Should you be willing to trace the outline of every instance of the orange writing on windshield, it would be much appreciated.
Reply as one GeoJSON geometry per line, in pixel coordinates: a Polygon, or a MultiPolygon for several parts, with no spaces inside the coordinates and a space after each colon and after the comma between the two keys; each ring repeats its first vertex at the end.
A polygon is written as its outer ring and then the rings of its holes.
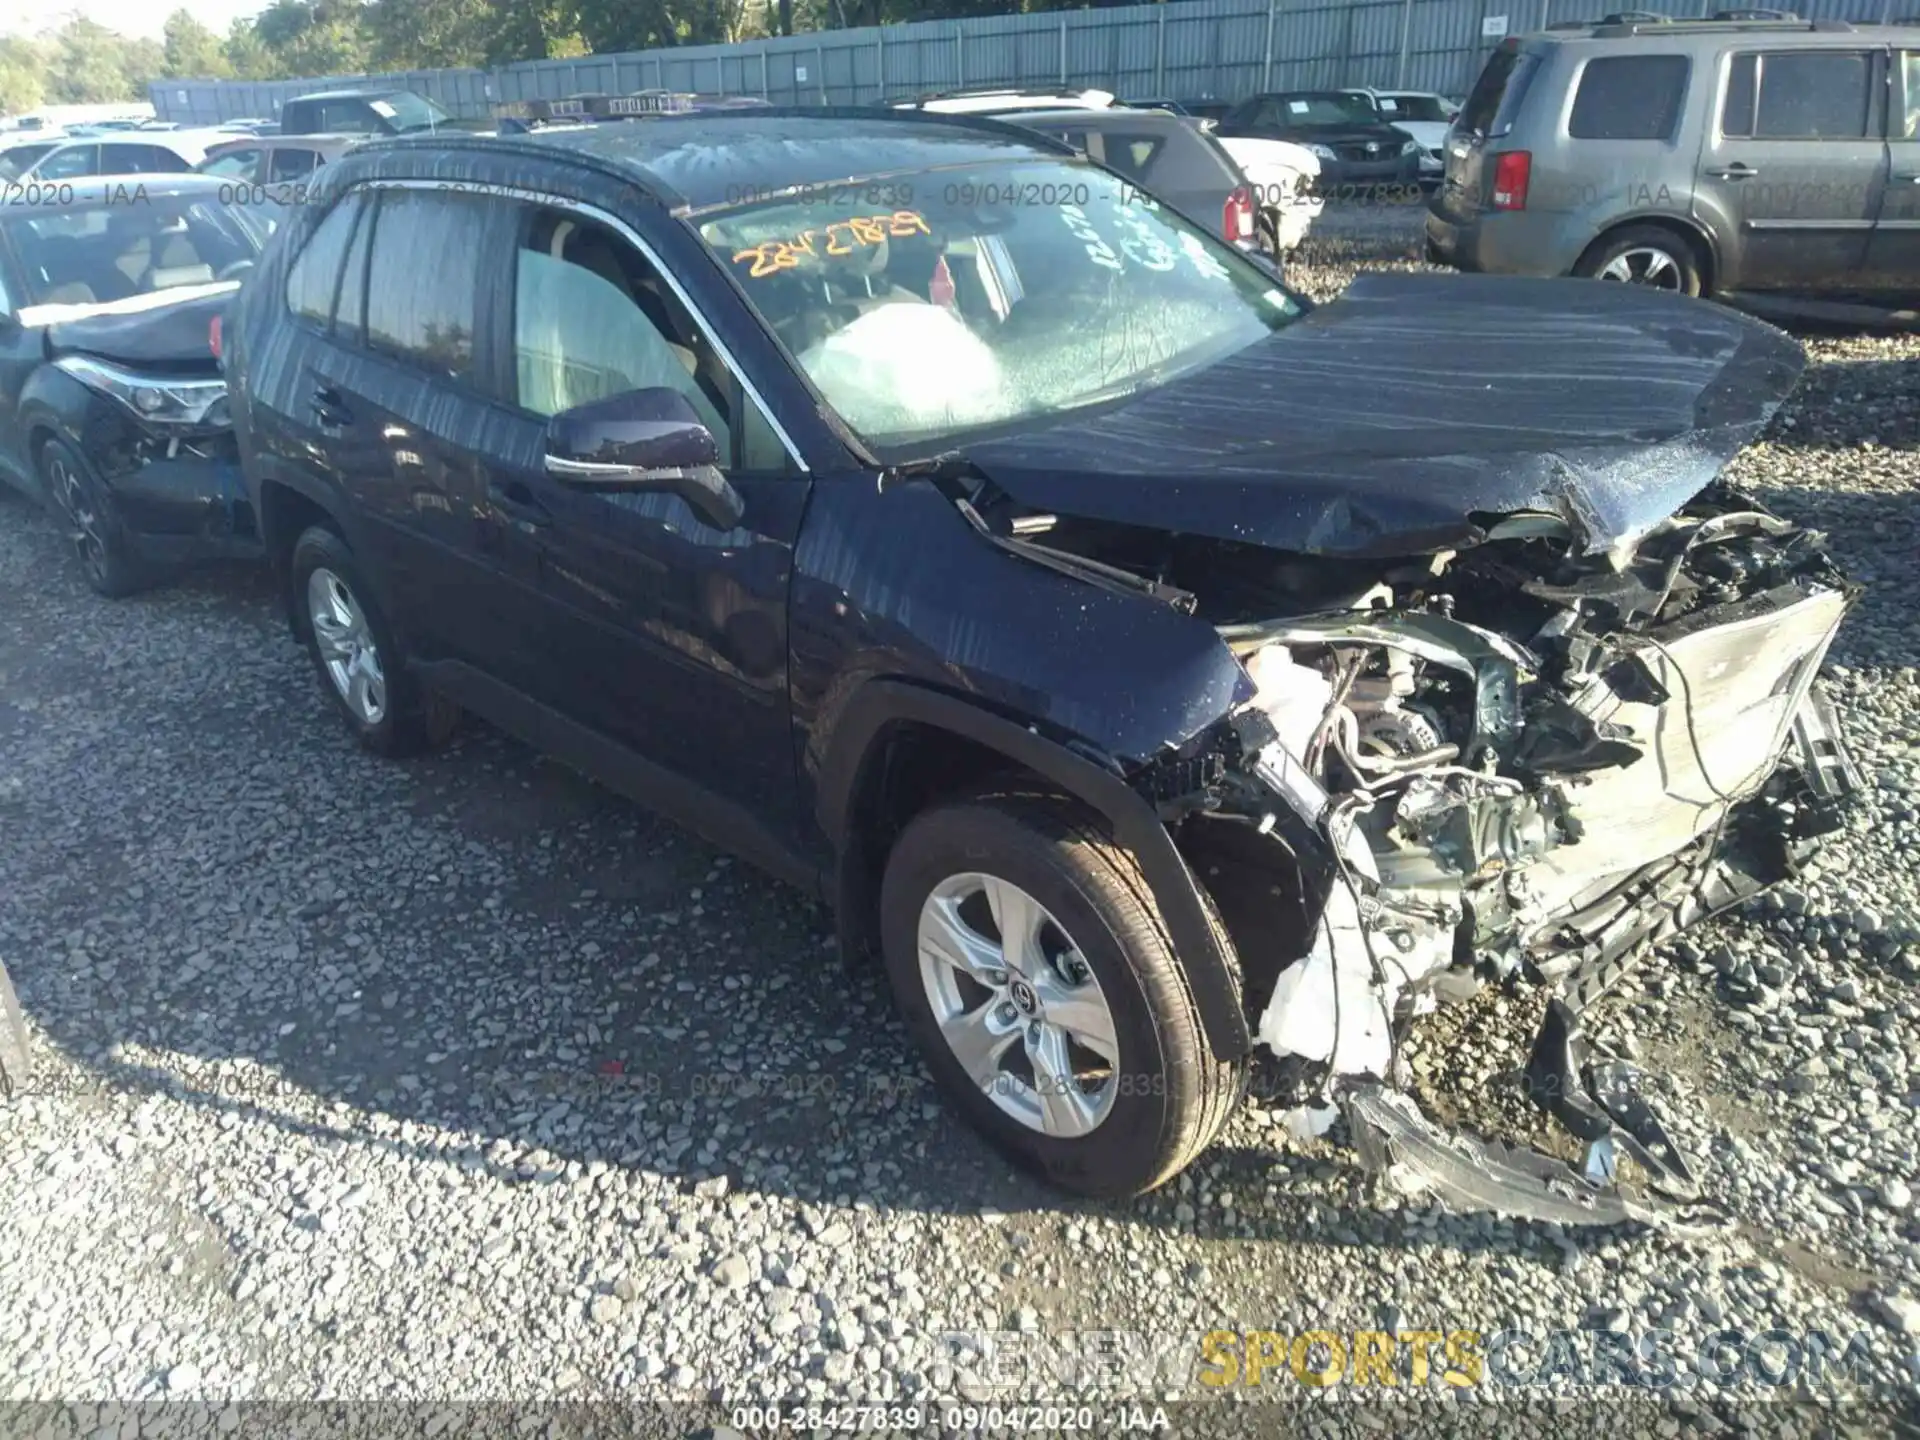
{"type": "Polygon", "coordinates": [[[799,266],[801,256],[840,256],[883,243],[889,236],[900,237],[931,234],[925,218],[917,212],[903,210],[887,214],[853,217],[803,232],[791,239],[769,240],[734,253],[734,264],[751,264],[748,278],[760,278],[799,266]]]}

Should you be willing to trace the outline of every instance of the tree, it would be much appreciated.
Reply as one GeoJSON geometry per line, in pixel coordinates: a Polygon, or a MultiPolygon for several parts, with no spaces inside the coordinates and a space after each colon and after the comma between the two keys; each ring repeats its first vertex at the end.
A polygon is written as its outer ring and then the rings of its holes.
{"type": "Polygon", "coordinates": [[[309,77],[364,74],[371,68],[373,45],[366,23],[365,8],[358,0],[276,0],[254,18],[254,30],[274,58],[276,68],[282,75],[309,77]]]}
{"type": "Polygon", "coordinates": [[[144,96],[147,84],[164,69],[164,53],[158,43],[150,40],[129,40],[98,24],[75,14],[45,43],[44,96],[46,103],[77,104],[130,100],[144,96]]]}
{"type": "Polygon", "coordinates": [[[184,9],[178,9],[169,16],[163,27],[164,41],[165,73],[168,77],[189,78],[222,78],[232,73],[218,36],[184,9]]]}
{"type": "Polygon", "coordinates": [[[234,77],[246,80],[263,80],[283,77],[276,58],[259,34],[251,19],[239,18],[232,23],[222,47],[224,63],[234,77]]]}
{"type": "Polygon", "coordinates": [[[0,114],[15,114],[37,108],[43,102],[44,92],[41,73],[44,61],[36,46],[26,39],[0,36],[0,114]]]}

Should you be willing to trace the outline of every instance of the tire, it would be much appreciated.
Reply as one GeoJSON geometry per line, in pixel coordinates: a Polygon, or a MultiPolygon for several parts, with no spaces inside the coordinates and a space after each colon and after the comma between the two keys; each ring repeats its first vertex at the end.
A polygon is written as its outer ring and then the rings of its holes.
{"type": "Polygon", "coordinates": [[[1580,277],[1625,281],[1698,298],[1703,292],[1703,263],[1694,245],[1673,231],[1656,225],[1628,226],[1603,238],[1577,263],[1574,273],[1580,277]]]}
{"type": "Polygon", "coordinates": [[[421,753],[442,743],[456,727],[459,711],[418,681],[380,608],[351,548],[336,530],[325,524],[308,527],[294,544],[288,575],[290,601],[321,686],[362,746],[375,754],[396,758],[421,753]],[[316,605],[328,604],[331,612],[317,618],[316,605]]]}
{"type": "Polygon", "coordinates": [[[880,903],[882,950],[897,1004],[941,1091],[975,1128],[1014,1162],[1068,1191],[1098,1198],[1129,1197],[1155,1189],[1179,1173],[1214,1140],[1245,1093],[1248,1067],[1214,1056],[1179,959],[1139,867],[1095,813],[1063,796],[998,794],[967,799],[926,811],[910,823],[888,856],[880,903]],[[995,901],[970,889],[977,878],[1040,907],[1039,952],[1024,953],[1029,984],[1023,998],[1012,982],[990,990],[937,958],[940,938],[962,933],[989,947],[973,956],[1003,954],[993,937],[995,901]],[[1090,1015],[1089,998],[1104,1005],[1110,1056],[1076,1043],[1064,1052],[1042,1038],[1041,1053],[1079,1062],[1042,1071],[1033,1065],[1035,1028],[1019,1009],[1040,1014],[1044,1038],[1065,1028],[1043,1018],[1090,1015]],[[962,1033],[995,1037],[1005,1048],[996,1064],[964,1065],[943,1027],[946,1017],[984,1017],[962,1033]],[[1070,1098],[1067,1085],[1037,1086],[1038,1075],[1089,1072],[1070,1098]],[[1069,970],[1084,969],[1093,991],[1045,962],[1065,949],[1069,970]],[[1080,1132],[1046,1121],[1048,1112],[1091,1122],[1080,1132]],[[1061,1103],[1042,1107],[1042,1090],[1061,1103]]]}
{"type": "Polygon", "coordinates": [[[113,497],[90,463],[73,447],[55,436],[42,443],[36,458],[47,501],[56,519],[68,528],[86,584],[98,594],[113,599],[124,598],[152,585],[155,576],[132,555],[124,527],[117,516],[113,497]]]}
{"type": "Polygon", "coordinates": [[[29,1049],[24,1017],[4,965],[0,963],[0,1100],[7,1100],[23,1088],[29,1076],[31,1053],[29,1049]]]}

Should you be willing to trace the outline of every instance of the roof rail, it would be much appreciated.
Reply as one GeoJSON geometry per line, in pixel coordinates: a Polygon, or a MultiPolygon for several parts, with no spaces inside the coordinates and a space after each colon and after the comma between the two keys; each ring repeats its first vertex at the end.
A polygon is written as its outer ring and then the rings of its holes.
{"type": "Polygon", "coordinates": [[[1641,24],[1656,25],[1672,23],[1674,18],[1663,13],[1646,11],[1612,12],[1593,24],[1601,26],[1637,25],[1641,24]]]}
{"type": "Polygon", "coordinates": [[[645,90],[626,95],[587,93],[556,99],[538,99],[497,103],[491,108],[494,118],[536,124],[615,120],[658,115],[682,115],[703,111],[765,107],[769,102],[755,97],[738,96],[718,97],[662,90],[645,90]]]}
{"type": "Polygon", "coordinates": [[[1851,33],[1856,26],[1845,20],[1808,20],[1789,12],[1756,9],[1752,10],[1722,10],[1709,16],[1640,18],[1633,14],[1610,16],[1590,24],[1594,38],[1616,38],[1646,34],[1695,33],[1725,28],[1760,31],[1832,32],[1851,33]]]}

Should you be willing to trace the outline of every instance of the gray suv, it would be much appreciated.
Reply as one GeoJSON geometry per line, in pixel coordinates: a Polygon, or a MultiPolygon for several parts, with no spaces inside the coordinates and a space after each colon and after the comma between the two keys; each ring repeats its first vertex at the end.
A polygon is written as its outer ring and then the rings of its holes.
{"type": "Polygon", "coordinates": [[[1911,292],[1920,276],[1920,28],[1778,18],[1720,18],[1686,21],[1630,16],[1509,38],[1492,54],[1447,141],[1443,183],[1430,202],[1426,223],[1428,259],[1467,270],[1520,275],[1576,275],[1626,281],[1698,295],[1746,291],[1911,292]]]}

